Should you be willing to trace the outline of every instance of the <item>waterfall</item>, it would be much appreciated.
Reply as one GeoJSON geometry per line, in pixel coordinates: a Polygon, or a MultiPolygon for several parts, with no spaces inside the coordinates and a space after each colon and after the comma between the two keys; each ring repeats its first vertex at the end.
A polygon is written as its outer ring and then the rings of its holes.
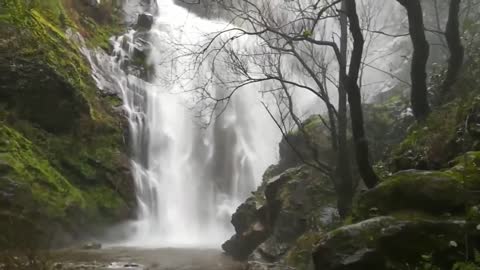
{"type": "Polygon", "coordinates": [[[179,49],[171,44],[197,44],[204,34],[228,25],[222,22],[203,19],[174,4],[172,0],[156,0],[153,28],[147,33],[137,33],[134,29],[119,38],[112,38],[113,54],[108,56],[100,51],[92,52],[85,51],[92,65],[95,80],[100,89],[107,92],[115,92],[123,98],[123,107],[129,122],[129,136],[131,151],[131,164],[138,203],[138,219],[123,226],[128,238],[120,244],[146,247],[183,246],[218,246],[234,232],[229,220],[236,207],[248,197],[260,183],[263,171],[276,160],[276,148],[281,136],[259,102],[258,88],[248,88],[233,98],[225,111],[205,128],[197,117],[198,107],[205,104],[193,102],[195,93],[185,92],[185,88],[201,82],[201,76],[197,79],[194,73],[185,78],[191,58],[174,61],[179,49]],[[138,48],[139,36],[148,36],[147,61],[153,70],[148,81],[142,80],[127,68],[138,48]]]}
{"type": "MultiPolygon", "coordinates": [[[[233,229],[230,223],[231,214],[257,187],[267,166],[275,162],[280,133],[261,105],[259,89],[271,89],[272,85],[253,84],[246,86],[228,102],[226,109],[216,108],[213,113],[223,112],[204,129],[204,109],[209,107],[194,90],[203,85],[212,73],[208,64],[212,56],[203,59],[207,64],[200,68],[194,64],[198,57],[194,53],[212,32],[224,30],[232,26],[225,21],[204,19],[175,4],[173,0],[125,0],[126,20],[131,24],[140,12],[148,11],[155,15],[153,25],[149,31],[130,30],[122,36],[112,39],[113,53],[108,55],[101,51],[83,51],[92,64],[93,74],[99,88],[108,93],[115,93],[123,98],[122,108],[128,118],[131,153],[131,166],[135,182],[135,191],[138,201],[137,219],[122,226],[127,238],[121,245],[148,246],[217,246],[231,235],[233,229]],[[133,67],[138,53],[146,57],[145,62],[149,68],[147,76],[133,67]]],[[[324,111],[318,98],[305,91],[295,95],[297,115],[307,115],[324,111]]],[[[289,79],[308,83],[311,79],[300,70],[295,60],[287,57],[282,64],[289,79]]],[[[366,69],[364,76],[364,90],[385,80],[385,88],[389,88],[391,79],[380,71],[366,69]]],[[[254,37],[244,37],[231,42],[232,49],[239,51],[263,47],[254,37]]],[[[395,38],[385,51],[377,44],[370,48],[375,56],[371,63],[381,58],[384,64],[398,42],[395,38]]],[[[235,74],[228,74],[228,68],[219,61],[215,64],[216,72],[231,81],[235,81],[235,74]]],[[[220,98],[226,96],[221,84],[216,84],[211,94],[220,98]]],[[[378,93],[381,88],[376,86],[370,94],[378,93]]],[[[335,31],[334,25],[329,25],[328,31],[335,31]]],[[[332,101],[336,98],[334,90],[331,94],[332,101]]],[[[394,55],[392,59],[401,57],[394,55]]]]}

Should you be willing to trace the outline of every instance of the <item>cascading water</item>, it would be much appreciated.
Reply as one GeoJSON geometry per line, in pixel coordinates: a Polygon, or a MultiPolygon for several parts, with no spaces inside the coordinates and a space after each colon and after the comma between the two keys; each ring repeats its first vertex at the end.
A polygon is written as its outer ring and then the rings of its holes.
{"type": "MultiPolygon", "coordinates": [[[[230,28],[228,23],[201,18],[174,4],[174,0],[125,0],[126,14],[130,21],[140,12],[146,11],[139,3],[148,3],[155,18],[151,30],[145,32],[132,30],[120,37],[113,40],[114,52],[110,57],[104,53],[84,51],[91,63],[98,86],[105,91],[120,94],[124,102],[123,108],[129,120],[132,165],[138,201],[138,216],[136,220],[122,227],[127,233],[127,241],[119,244],[139,246],[171,246],[212,245],[217,246],[231,235],[230,217],[235,209],[261,181],[261,175],[268,165],[275,162],[277,144],[280,139],[279,132],[259,102],[258,85],[245,86],[241,93],[231,99],[226,110],[205,129],[200,126],[196,114],[205,104],[197,101],[195,92],[185,91],[203,84],[211,71],[198,69],[191,65],[197,60],[194,52],[210,33],[230,28]],[[133,67],[138,53],[145,56],[149,70],[146,76],[133,67]],[[139,79],[148,76],[148,80],[139,79]]],[[[258,45],[255,40],[237,39],[232,45],[240,49],[258,45]]],[[[310,106],[315,98],[300,95],[300,108],[310,106]]],[[[289,73],[296,80],[308,80],[293,69],[289,73]]],[[[217,85],[215,96],[223,97],[222,87],[217,85]]],[[[385,77],[368,72],[372,79],[385,77]]],[[[286,61],[285,65],[295,67],[294,63],[286,61]]],[[[216,73],[222,73],[221,67],[216,66],[216,73]]],[[[234,76],[223,71],[222,77],[234,76]]],[[[298,115],[308,114],[307,109],[298,115]]],[[[319,112],[318,105],[314,104],[315,109],[319,112]]]]}
{"type": "Polygon", "coordinates": [[[175,5],[172,0],[156,0],[155,22],[150,32],[141,34],[148,37],[149,49],[147,60],[154,70],[148,83],[129,72],[127,67],[134,57],[138,33],[133,30],[113,41],[115,51],[111,57],[101,53],[84,52],[90,59],[96,80],[101,89],[115,89],[122,97],[129,122],[132,153],[132,169],[134,176],[138,201],[138,219],[126,225],[129,239],[121,245],[148,246],[165,246],[218,245],[229,237],[233,229],[229,223],[231,215],[239,204],[256,188],[266,167],[275,161],[276,146],[280,138],[276,128],[260,106],[256,89],[248,89],[241,95],[235,96],[225,111],[205,129],[199,124],[191,103],[193,93],[184,93],[185,85],[194,87],[197,82],[194,75],[184,79],[188,64],[193,58],[182,61],[172,62],[178,52],[172,44],[196,44],[204,34],[227,24],[202,19],[175,5]]]}

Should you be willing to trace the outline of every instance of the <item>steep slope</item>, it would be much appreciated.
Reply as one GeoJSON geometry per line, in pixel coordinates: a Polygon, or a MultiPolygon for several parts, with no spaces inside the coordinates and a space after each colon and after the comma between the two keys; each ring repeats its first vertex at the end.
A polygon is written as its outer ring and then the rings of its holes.
{"type": "MultiPolygon", "coordinates": [[[[0,6],[0,168],[0,227],[14,238],[19,235],[30,234],[38,229],[51,239],[51,233],[61,231],[66,234],[56,233],[55,238],[67,238],[87,235],[104,226],[129,217],[135,205],[127,152],[126,122],[114,107],[122,103],[115,96],[101,96],[91,75],[90,67],[77,46],[69,38],[69,34],[78,31],[86,38],[88,46],[108,48],[108,37],[121,28],[120,19],[116,18],[121,11],[115,1],[102,1],[98,5],[90,1],[50,0],[33,1],[15,0],[4,0],[0,6]],[[16,224],[20,219],[22,223],[35,224],[34,228],[16,230],[16,224]]],[[[0,245],[8,243],[8,239],[0,239],[0,245]]]]}

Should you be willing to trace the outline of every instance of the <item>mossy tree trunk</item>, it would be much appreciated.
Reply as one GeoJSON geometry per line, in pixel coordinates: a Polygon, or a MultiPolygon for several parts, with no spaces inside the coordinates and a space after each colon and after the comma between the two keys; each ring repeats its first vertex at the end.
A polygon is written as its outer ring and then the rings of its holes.
{"type": "Polygon", "coordinates": [[[427,41],[424,29],[423,14],[422,8],[420,0],[396,0],[406,9],[409,23],[409,31],[413,46],[413,51],[411,67],[411,105],[414,116],[418,120],[424,120],[428,115],[430,111],[428,100],[428,96],[426,79],[427,79],[426,67],[429,54],[429,45],[427,41]]]}

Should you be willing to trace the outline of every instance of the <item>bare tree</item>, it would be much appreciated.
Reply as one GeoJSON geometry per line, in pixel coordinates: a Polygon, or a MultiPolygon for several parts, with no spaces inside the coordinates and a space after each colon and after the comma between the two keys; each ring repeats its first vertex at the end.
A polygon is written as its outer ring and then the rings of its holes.
{"type": "Polygon", "coordinates": [[[429,45],[425,35],[422,6],[421,5],[420,0],[396,0],[406,9],[409,23],[409,31],[413,46],[413,51],[411,67],[411,105],[414,116],[418,120],[424,120],[428,115],[430,111],[429,102],[428,104],[427,78],[426,67],[429,55],[429,45]]]}
{"type": "Polygon", "coordinates": [[[347,99],[349,105],[353,138],[359,172],[367,187],[372,188],[378,183],[378,178],[371,165],[369,158],[369,151],[363,123],[362,99],[358,82],[363,53],[363,37],[354,0],[308,0],[281,2],[261,0],[224,0],[219,2],[223,9],[227,11],[232,19],[231,24],[226,28],[206,36],[206,42],[198,47],[195,58],[197,73],[208,74],[204,82],[193,89],[199,94],[201,100],[212,100],[212,114],[221,112],[235,93],[248,85],[255,84],[262,88],[261,92],[273,94],[276,98],[276,106],[279,116],[272,112],[268,104],[264,104],[268,112],[276,122],[286,139],[286,115],[292,119],[301,134],[305,135],[307,143],[312,144],[295,109],[294,95],[301,90],[313,95],[323,104],[326,114],[321,120],[330,134],[331,147],[336,156],[334,167],[320,157],[312,147],[313,160],[302,158],[304,162],[332,178],[339,196],[339,212],[344,216],[349,212],[356,185],[353,180],[352,171],[347,142],[347,99]],[[328,89],[333,86],[338,89],[338,110],[332,102],[328,89]],[[348,22],[353,40],[353,46],[349,63],[347,63],[348,37],[348,22]],[[336,29],[338,18],[340,22],[340,40],[336,39],[334,33],[326,29],[336,29]],[[236,41],[248,39],[248,44],[254,44],[251,49],[240,46],[236,41]],[[212,95],[212,87],[226,89],[221,95],[212,95]],[[204,66],[208,66],[208,72],[200,72],[204,66]],[[330,71],[339,72],[334,76],[330,71]],[[332,39],[327,39],[330,34],[332,39]]]}
{"type": "MultiPolygon", "coordinates": [[[[348,213],[350,209],[349,208],[352,203],[351,200],[353,197],[354,189],[352,171],[347,140],[347,94],[344,83],[340,83],[338,89],[339,96],[338,105],[338,151],[337,172],[339,176],[340,182],[337,189],[341,190],[344,195],[339,197],[338,204],[339,211],[344,211],[348,213]]],[[[346,12],[346,1],[343,0],[341,4],[341,11],[339,15],[340,31],[340,53],[341,57],[339,60],[339,81],[344,82],[346,81],[347,56],[348,44],[348,20],[346,12]]],[[[341,213],[341,215],[345,215],[347,213],[341,213]]]]}
{"type": "Polygon", "coordinates": [[[379,181],[378,177],[373,169],[369,159],[369,153],[368,142],[365,134],[361,94],[358,82],[359,73],[362,60],[364,40],[357,13],[355,0],[346,0],[345,6],[350,25],[350,29],[353,39],[353,48],[351,54],[349,69],[348,74],[346,77],[345,88],[348,94],[348,99],[349,103],[353,137],[355,146],[355,153],[360,175],[368,188],[372,188],[376,186],[379,181]]]}
{"type": "Polygon", "coordinates": [[[448,64],[448,68],[445,80],[444,79],[443,91],[447,92],[456,81],[461,69],[463,63],[464,55],[464,48],[462,44],[460,30],[459,16],[460,8],[460,4],[461,0],[450,0],[449,14],[445,34],[449,49],[450,53],[448,64]]]}

